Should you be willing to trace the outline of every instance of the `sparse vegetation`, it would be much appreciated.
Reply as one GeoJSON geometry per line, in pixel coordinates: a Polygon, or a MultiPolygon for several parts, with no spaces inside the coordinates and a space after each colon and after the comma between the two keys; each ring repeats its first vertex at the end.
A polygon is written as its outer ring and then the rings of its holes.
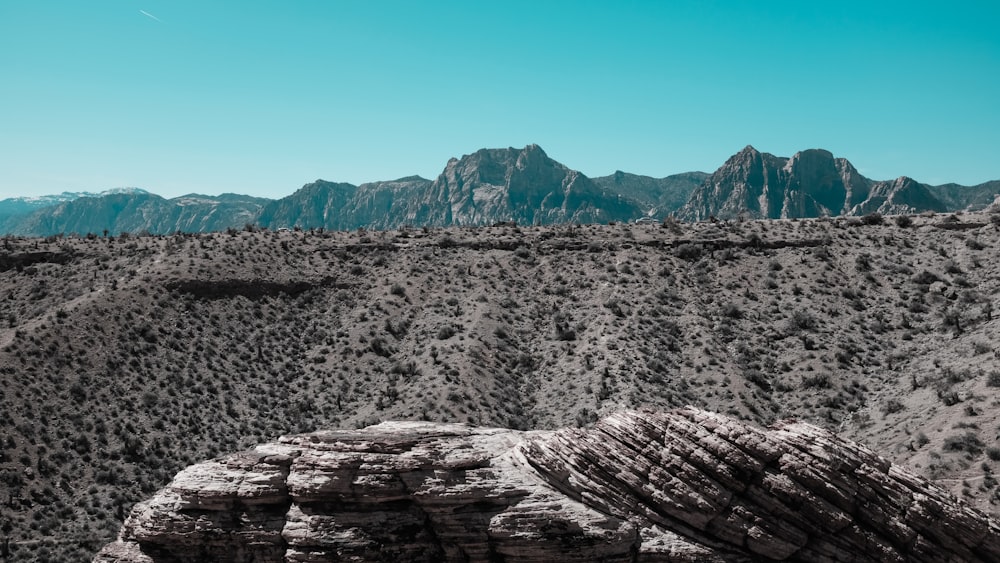
{"type": "MultiPolygon", "coordinates": [[[[789,417],[827,426],[935,477],[967,476],[984,459],[996,461],[1000,370],[990,297],[1000,291],[1000,269],[977,247],[996,248],[1000,231],[923,228],[939,219],[912,215],[909,223],[850,229],[841,218],[811,221],[540,227],[333,232],[242,229],[211,235],[73,237],[5,240],[4,257],[50,251],[55,258],[0,270],[0,413],[0,522],[13,540],[90,537],[94,543],[70,548],[52,543],[47,549],[64,560],[84,560],[95,546],[111,538],[131,506],[189,463],[285,434],[322,428],[360,426],[387,419],[438,420],[523,428],[584,425],[624,405],[663,408],[693,404],[766,424],[789,417]]],[[[982,493],[970,487],[971,501],[987,508],[994,491],[982,493]]],[[[31,560],[36,553],[15,543],[13,560],[31,560]]]]}

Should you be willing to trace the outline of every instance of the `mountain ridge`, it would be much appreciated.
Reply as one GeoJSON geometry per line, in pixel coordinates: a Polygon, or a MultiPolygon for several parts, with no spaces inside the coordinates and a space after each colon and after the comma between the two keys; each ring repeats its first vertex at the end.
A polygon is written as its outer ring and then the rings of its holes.
{"type": "Polygon", "coordinates": [[[955,184],[932,186],[918,182],[907,176],[901,176],[893,180],[874,180],[864,177],[846,158],[837,158],[826,149],[806,149],[786,158],[759,151],[751,145],[747,145],[707,178],[691,195],[690,199],[676,212],[681,220],[696,221],[711,219],[776,219],[813,218],[827,216],[857,216],[871,214],[894,215],[926,212],[975,211],[992,204],[1000,187],[1000,182],[988,182],[975,186],[962,186],[955,184]]]}
{"type": "Polygon", "coordinates": [[[848,160],[823,149],[807,149],[785,158],[745,146],[712,174],[694,171],[658,178],[619,171],[593,179],[552,159],[535,143],[522,148],[484,148],[448,161],[441,173],[433,180],[414,175],[357,185],[318,179],[277,200],[230,193],[217,196],[190,194],[169,199],[135,188],[0,200],[0,232],[24,236],[140,231],[161,234],[177,232],[215,232],[248,227],[350,230],[360,228],[383,230],[404,226],[479,226],[511,221],[521,224],[594,223],[613,221],[661,220],[672,214],[686,221],[747,218],[775,219],[851,215],[965,211],[981,209],[993,204],[1000,193],[1000,179],[968,187],[953,183],[933,186],[902,176],[893,180],[866,179],[848,160]]]}

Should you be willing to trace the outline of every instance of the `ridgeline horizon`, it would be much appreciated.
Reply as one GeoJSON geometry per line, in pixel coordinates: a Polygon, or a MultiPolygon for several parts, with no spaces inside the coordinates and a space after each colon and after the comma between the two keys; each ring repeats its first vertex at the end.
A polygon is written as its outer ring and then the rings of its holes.
{"type": "Polygon", "coordinates": [[[873,180],[861,175],[849,161],[823,149],[807,149],[782,158],[747,145],[712,173],[691,171],[658,178],[616,170],[610,175],[591,178],[550,158],[538,144],[530,144],[522,148],[486,148],[449,160],[435,181],[416,175],[356,184],[318,179],[277,200],[228,192],[215,196],[192,193],[167,199],[140,187],[115,188],[99,192],[75,192],[0,200],[0,234],[23,236],[140,232],[163,235],[175,232],[218,232],[252,225],[263,228],[392,229],[404,226],[481,226],[503,221],[522,224],[601,223],[612,221],[661,220],[672,215],[682,220],[803,218],[981,210],[995,203],[1000,192],[1000,179],[968,187],[952,183],[930,186],[905,175],[892,180],[873,180]]]}

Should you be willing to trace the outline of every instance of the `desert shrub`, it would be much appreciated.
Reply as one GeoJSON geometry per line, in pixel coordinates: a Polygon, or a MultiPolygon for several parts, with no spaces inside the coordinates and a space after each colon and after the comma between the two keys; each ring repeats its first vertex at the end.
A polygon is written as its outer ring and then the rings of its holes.
{"type": "Polygon", "coordinates": [[[937,392],[938,398],[947,406],[952,406],[961,402],[961,398],[956,391],[950,390],[940,390],[940,388],[937,392]]]}
{"type": "Polygon", "coordinates": [[[907,228],[913,225],[913,219],[908,215],[897,215],[894,220],[896,225],[901,228],[907,228]]]}
{"type": "Polygon", "coordinates": [[[986,385],[992,387],[1000,387],[1000,371],[994,370],[987,375],[986,385]]]}
{"type": "Polygon", "coordinates": [[[945,271],[950,274],[960,274],[964,273],[960,266],[952,260],[946,260],[943,266],[945,271]]]}
{"type": "Polygon", "coordinates": [[[865,225],[881,225],[885,222],[883,217],[880,213],[874,212],[863,216],[860,221],[865,225]]]}
{"type": "Polygon", "coordinates": [[[946,437],[942,445],[943,450],[952,452],[963,451],[974,455],[982,452],[985,445],[975,433],[971,432],[966,432],[963,434],[946,437]]]}
{"type": "Polygon", "coordinates": [[[864,253],[857,256],[855,260],[855,267],[858,272],[870,272],[872,269],[872,259],[871,255],[867,253],[864,253]]]}
{"type": "Polygon", "coordinates": [[[369,345],[371,351],[377,355],[384,357],[389,357],[395,352],[389,344],[381,337],[373,338],[369,345]]]}
{"type": "Polygon", "coordinates": [[[986,448],[986,454],[989,459],[993,461],[1000,461],[1000,448],[993,446],[986,448]]]}
{"type": "Polygon", "coordinates": [[[142,393],[142,403],[145,408],[152,408],[156,406],[159,401],[159,396],[155,393],[151,391],[146,391],[142,393]]]}
{"type": "Polygon", "coordinates": [[[902,411],[906,407],[898,400],[893,398],[888,400],[882,407],[882,412],[886,415],[902,411]]]}
{"type": "Polygon", "coordinates": [[[616,316],[620,318],[623,318],[627,316],[626,310],[623,307],[621,301],[613,297],[603,304],[604,307],[608,309],[616,316]]]}
{"type": "Polygon", "coordinates": [[[722,306],[720,310],[720,314],[724,317],[732,319],[741,319],[743,316],[743,312],[738,305],[730,302],[722,306]]]}
{"type": "Polygon", "coordinates": [[[745,378],[752,383],[766,392],[770,392],[772,389],[771,383],[761,371],[754,369],[750,369],[744,373],[745,378]]]}
{"type": "Polygon", "coordinates": [[[796,328],[803,330],[811,330],[817,327],[817,322],[814,316],[810,312],[803,310],[796,310],[791,317],[791,324],[796,328]]]}
{"type": "Polygon", "coordinates": [[[921,285],[929,285],[942,280],[941,278],[935,274],[927,270],[923,270],[923,271],[913,277],[912,280],[915,283],[921,285]]]}
{"type": "Polygon", "coordinates": [[[562,341],[575,341],[577,338],[577,334],[574,328],[565,325],[560,323],[556,325],[555,332],[556,339],[562,341]]]}
{"type": "Polygon", "coordinates": [[[806,389],[831,388],[831,379],[829,373],[822,373],[802,378],[802,387],[806,389]]]}
{"type": "Polygon", "coordinates": [[[390,373],[401,375],[408,379],[420,374],[420,371],[415,361],[412,360],[404,363],[397,363],[391,368],[390,373]]]}
{"type": "Polygon", "coordinates": [[[684,243],[676,247],[673,254],[678,258],[689,261],[693,261],[699,259],[704,253],[704,249],[702,245],[691,243],[684,243]]]}

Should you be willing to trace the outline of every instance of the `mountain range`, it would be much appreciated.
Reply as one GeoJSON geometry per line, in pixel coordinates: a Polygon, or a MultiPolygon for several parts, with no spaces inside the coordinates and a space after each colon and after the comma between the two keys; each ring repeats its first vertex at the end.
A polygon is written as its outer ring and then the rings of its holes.
{"type": "Polygon", "coordinates": [[[234,194],[211,196],[193,194],[167,199],[140,189],[120,189],[99,193],[69,193],[38,198],[13,198],[0,201],[0,233],[28,236],[45,236],[63,233],[93,234],[147,231],[156,234],[178,232],[216,232],[253,225],[266,228],[391,229],[403,226],[470,226],[509,222],[524,224],[601,223],[612,221],[660,220],[672,214],[683,220],[751,218],[769,219],[976,210],[991,206],[1000,190],[1000,180],[972,186],[924,184],[906,176],[885,182],[864,178],[850,162],[821,149],[808,149],[786,159],[747,146],[713,173],[691,172],[658,178],[621,172],[593,179],[548,157],[537,144],[522,148],[483,149],[449,161],[435,181],[416,176],[357,185],[317,180],[278,200],[234,194]]]}

